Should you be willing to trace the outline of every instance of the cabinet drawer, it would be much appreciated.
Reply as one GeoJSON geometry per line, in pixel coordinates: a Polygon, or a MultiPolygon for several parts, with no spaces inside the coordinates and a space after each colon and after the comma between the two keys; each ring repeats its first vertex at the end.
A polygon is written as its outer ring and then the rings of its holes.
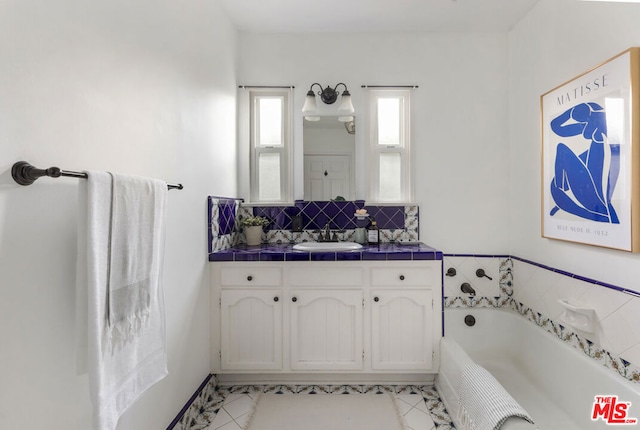
{"type": "Polygon", "coordinates": [[[289,272],[290,280],[290,284],[296,286],[362,286],[363,282],[363,269],[356,267],[344,268],[346,267],[325,266],[327,267],[316,267],[292,268],[289,272]]]}
{"type": "Polygon", "coordinates": [[[431,286],[439,279],[439,275],[433,267],[387,267],[383,268],[371,268],[371,284],[375,286],[409,286],[420,285],[431,286]]]}
{"type": "Polygon", "coordinates": [[[282,283],[282,272],[280,268],[250,268],[252,267],[236,268],[226,267],[221,269],[221,284],[224,286],[280,286],[282,283]]]}

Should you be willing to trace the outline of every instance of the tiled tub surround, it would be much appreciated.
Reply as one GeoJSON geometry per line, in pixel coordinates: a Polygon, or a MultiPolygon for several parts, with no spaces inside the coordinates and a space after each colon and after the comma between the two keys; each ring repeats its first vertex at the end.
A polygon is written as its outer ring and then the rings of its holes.
{"type": "Polygon", "coordinates": [[[325,227],[328,222],[340,241],[354,241],[356,228],[369,225],[369,219],[355,217],[355,210],[363,208],[367,209],[368,215],[375,218],[380,229],[380,242],[419,241],[419,224],[418,205],[402,206],[369,206],[363,201],[296,201],[294,206],[251,206],[241,205],[242,199],[209,196],[208,201],[208,225],[209,253],[221,251],[245,243],[244,233],[235,225],[239,216],[260,215],[272,221],[265,229],[264,240],[269,243],[295,243],[317,239],[319,230],[325,227]],[[292,220],[294,216],[302,216],[302,232],[292,232],[292,220]]]}
{"type": "Polygon", "coordinates": [[[499,307],[508,306],[510,300],[513,293],[513,285],[512,260],[507,256],[449,254],[445,254],[443,260],[443,291],[445,307],[499,307]],[[461,291],[462,283],[467,283],[476,291],[475,295],[466,294],[461,291]],[[486,277],[478,277],[475,272],[479,269],[484,270],[486,277]],[[447,274],[450,269],[455,270],[455,275],[447,274]]]}
{"type": "Polygon", "coordinates": [[[195,397],[192,404],[177,421],[169,426],[166,430],[239,430],[246,420],[252,400],[259,393],[309,395],[320,394],[343,395],[377,394],[390,393],[399,399],[399,407],[407,426],[406,430],[453,430],[453,424],[435,388],[428,386],[398,385],[283,385],[261,385],[219,386],[213,377],[195,397]]]}
{"type": "Polygon", "coordinates": [[[443,272],[453,266],[458,274],[454,277],[444,276],[444,307],[505,307],[514,311],[619,375],[635,383],[640,383],[640,297],[638,293],[566,272],[513,256],[498,256],[445,254],[443,260],[443,272]],[[562,308],[558,303],[558,299],[568,299],[572,304],[595,309],[598,323],[594,334],[576,330],[561,323],[562,308]],[[460,292],[461,282],[469,282],[477,292],[475,298],[460,292]],[[475,271],[482,267],[494,281],[476,278],[475,271]]]}

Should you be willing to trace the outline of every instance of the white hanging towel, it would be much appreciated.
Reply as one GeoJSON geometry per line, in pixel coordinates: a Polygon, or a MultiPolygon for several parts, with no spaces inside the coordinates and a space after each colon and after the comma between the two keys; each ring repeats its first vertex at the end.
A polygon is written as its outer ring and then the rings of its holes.
{"type": "Polygon", "coordinates": [[[101,172],[88,172],[88,181],[81,181],[77,276],[77,308],[78,370],[89,374],[90,395],[94,408],[94,421],[96,430],[114,430],[122,413],[149,388],[168,374],[167,363],[164,307],[161,278],[164,249],[164,223],[167,194],[167,184],[161,181],[101,172]]]}

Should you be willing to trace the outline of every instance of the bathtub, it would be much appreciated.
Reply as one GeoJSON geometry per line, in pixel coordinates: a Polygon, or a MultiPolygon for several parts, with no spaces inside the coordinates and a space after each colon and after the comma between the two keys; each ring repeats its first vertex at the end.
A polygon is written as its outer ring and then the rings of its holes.
{"type": "Polygon", "coordinates": [[[457,417],[458,409],[458,398],[457,389],[462,369],[470,362],[474,362],[486,368],[502,385],[528,412],[536,424],[531,424],[519,418],[511,418],[502,426],[503,430],[521,430],[538,428],[542,430],[577,430],[613,428],[637,428],[636,425],[609,425],[601,418],[595,421],[591,420],[595,396],[618,396],[618,402],[630,402],[627,418],[640,418],[640,385],[628,381],[513,311],[493,308],[470,309],[460,308],[447,308],[445,312],[445,336],[441,342],[441,365],[435,383],[443,401],[457,428],[461,428],[457,417]],[[472,315],[475,319],[475,325],[469,328],[464,321],[466,315],[472,315]]]}

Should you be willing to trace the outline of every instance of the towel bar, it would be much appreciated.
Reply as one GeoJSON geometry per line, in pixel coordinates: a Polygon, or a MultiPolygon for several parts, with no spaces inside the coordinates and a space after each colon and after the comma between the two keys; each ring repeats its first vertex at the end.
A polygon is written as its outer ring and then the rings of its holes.
{"type": "MultiPolygon", "coordinates": [[[[57,178],[61,176],[69,177],[82,178],[86,179],[88,177],[86,173],[80,172],[62,170],[57,167],[52,167],[45,169],[39,169],[25,161],[17,161],[12,167],[11,171],[12,177],[16,183],[26,186],[31,184],[41,177],[46,176],[54,178],[57,178]]],[[[169,190],[174,189],[182,190],[184,188],[182,184],[169,184],[168,182],[167,186],[169,190]]]]}

